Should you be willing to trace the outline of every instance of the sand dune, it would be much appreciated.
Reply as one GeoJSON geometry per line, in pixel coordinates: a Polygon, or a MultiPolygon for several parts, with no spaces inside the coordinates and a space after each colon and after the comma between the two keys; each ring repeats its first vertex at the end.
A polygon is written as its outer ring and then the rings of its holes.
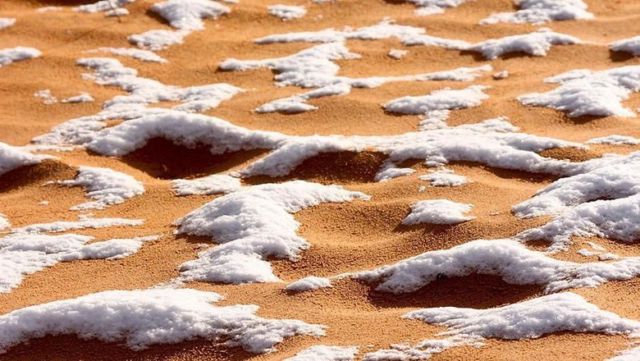
{"type": "MultiPolygon", "coordinates": [[[[307,355],[314,360],[349,360],[351,356],[329,358],[329,346],[357,347],[356,359],[511,360],[606,360],[632,347],[639,333],[636,266],[639,208],[632,153],[640,150],[640,57],[639,35],[640,1],[594,0],[536,1],[484,0],[450,2],[361,0],[307,1],[119,0],[5,0],[0,2],[0,272],[0,360],[278,360],[307,355]],[[435,253],[479,240],[520,240],[525,253],[563,262],[564,278],[578,277],[565,265],[619,263],[628,278],[602,272],[596,286],[549,291],[544,282],[510,282],[510,276],[482,269],[485,260],[475,261],[473,271],[445,277],[454,260],[433,261],[435,253]],[[425,254],[442,270],[433,281],[404,280],[421,288],[404,293],[389,292],[355,275],[393,264],[421,266],[405,260],[425,254]],[[109,244],[94,257],[68,254],[73,245],[47,242],[38,236],[78,234],[84,247],[119,239],[158,236],[129,252],[109,244]],[[420,201],[445,200],[469,206],[460,222],[440,222],[437,214],[426,212],[415,222],[404,221],[420,201]],[[432,319],[458,313],[487,319],[471,333],[432,319]],[[285,289],[289,283],[311,276],[327,278],[330,286],[298,292],[285,289]],[[89,300],[111,290],[123,291],[120,303],[113,297],[114,319],[89,300]],[[75,221],[75,229],[46,232],[33,225],[75,221]],[[129,225],[97,226],[94,221],[106,218],[140,220],[129,225]],[[164,308],[150,296],[157,287],[176,303],[164,308]],[[196,191],[177,194],[177,180],[197,180],[196,191]],[[510,333],[502,329],[508,321],[530,333],[510,333]],[[519,307],[515,318],[499,319],[500,314],[519,307]],[[550,326],[541,333],[531,332],[536,321],[550,326]],[[545,237],[527,237],[532,229],[546,229],[545,237]],[[71,310],[85,315],[86,323],[76,324],[71,310]],[[526,13],[525,2],[540,7],[536,14],[526,13]],[[411,312],[435,315],[418,319],[404,317],[411,312]],[[135,316],[146,322],[119,322],[135,316]],[[275,101],[278,111],[262,111],[275,101]],[[174,319],[173,329],[159,320],[174,319]],[[525,211],[532,204],[545,212],[525,211]],[[62,309],[53,318],[45,310],[62,309]]],[[[532,274],[535,266],[523,262],[521,273],[532,274]]],[[[418,271],[406,270],[405,277],[422,277],[418,271]]]]}

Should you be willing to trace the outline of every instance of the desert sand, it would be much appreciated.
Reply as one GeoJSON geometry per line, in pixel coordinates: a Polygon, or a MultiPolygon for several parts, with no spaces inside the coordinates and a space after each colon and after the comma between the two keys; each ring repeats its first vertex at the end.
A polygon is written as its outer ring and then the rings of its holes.
{"type": "MultiPolygon", "coordinates": [[[[143,62],[129,57],[87,52],[101,47],[132,47],[126,37],[153,29],[172,30],[167,21],[150,10],[155,0],[139,0],[125,5],[130,14],[118,17],[72,11],[73,7],[92,1],[36,0],[1,0],[0,17],[16,18],[15,24],[0,31],[0,49],[26,45],[42,51],[41,56],[0,67],[0,142],[22,147],[66,120],[98,113],[109,99],[127,93],[116,86],[104,86],[81,76],[89,70],[75,64],[80,57],[111,57],[138,71],[138,76],[181,87],[227,83],[246,90],[202,113],[250,130],[266,130],[288,135],[392,136],[419,131],[420,116],[389,113],[380,105],[400,97],[425,95],[444,88],[462,89],[472,85],[486,85],[488,98],[480,106],[450,111],[446,124],[455,127],[503,116],[522,133],[583,144],[593,138],[617,134],[640,138],[639,116],[570,116],[564,111],[521,104],[516,97],[529,93],[550,91],[558,86],[543,79],[576,69],[600,70],[640,64],[640,58],[608,49],[611,42],[639,36],[640,1],[585,0],[593,19],[553,21],[542,24],[478,24],[492,13],[514,11],[512,0],[474,0],[433,15],[419,16],[411,2],[375,0],[338,0],[322,3],[303,0],[288,0],[285,4],[305,6],[307,13],[302,18],[285,21],[266,13],[273,0],[242,0],[217,19],[204,19],[204,28],[186,36],[184,42],[157,52],[166,63],[143,62]],[[493,69],[470,81],[413,81],[390,83],[367,89],[354,88],[347,94],[308,100],[317,110],[293,114],[255,112],[263,103],[307,91],[296,86],[276,86],[272,70],[220,71],[219,64],[228,58],[260,59],[286,56],[315,45],[304,42],[262,45],[253,40],[272,34],[374,25],[385,17],[399,24],[422,28],[430,35],[473,43],[546,28],[581,39],[581,44],[552,46],[544,57],[516,52],[489,61],[476,53],[433,46],[406,46],[397,37],[378,40],[349,39],[343,43],[361,58],[335,61],[341,76],[354,77],[410,75],[490,64],[493,69]],[[46,104],[33,94],[46,88],[60,100],[87,91],[94,102],[46,104]],[[399,60],[387,56],[391,48],[409,51],[399,60]],[[491,75],[506,70],[510,76],[499,80],[491,75]],[[44,6],[62,6],[56,11],[38,12],[44,6]]],[[[378,183],[374,177],[389,155],[374,149],[358,151],[327,152],[308,158],[285,176],[257,175],[241,179],[244,187],[299,179],[322,184],[335,184],[370,195],[371,199],[314,205],[292,214],[300,226],[296,233],[311,245],[295,260],[269,259],[279,282],[236,284],[190,281],[180,287],[216,292],[225,298],[216,305],[258,304],[257,316],[275,319],[295,319],[326,326],[326,336],[290,336],[275,346],[277,351],[261,354],[202,338],[135,351],[118,342],[79,339],[76,334],[47,335],[2,351],[1,360],[282,360],[314,345],[358,346],[357,359],[395,344],[415,345],[423,340],[439,338],[446,326],[401,318],[408,311],[434,307],[495,308],[544,296],[544,284],[514,285],[497,276],[475,272],[463,277],[443,277],[411,293],[396,294],[377,291],[375,285],[348,277],[334,280],[332,287],[298,293],[286,292],[285,285],[307,276],[329,277],[370,270],[431,251],[444,250],[478,239],[492,240],[512,237],[550,221],[554,216],[519,218],[512,209],[564,175],[502,168],[466,160],[452,160],[446,167],[470,182],[458,187],[433,187],[418,177],[431,171],[419,157],[397,166],[415,169],[414,173],[378,183]],[[439,198],[472,205],[471,221],[454,224],[402,224],[415,202],[439,198]]],[[[56,157],[0,174],[0,211],[12,224],[0,237],[10,235],[13,229],[39,223],[78,219],[79,214],[145,220],[142,225],[77,230],[73,233],[105,239],[158,235],[160,239],[144,244],[139,251],[119,260],[77,260],[59,263],[27,275],[18,286],[0,295],[0,315],[27,307],[103,291],[145,289],[168,283],[180,276],[180,265],[217,243],[211,237],[176,234],[176,220],[222,195],[176,196],[170,181],[239,171],[268,154],[268,150],[245,150],[212,156],[206,146],[190,149],[156,138],[142,148],[123,156],[104,156],[81,145],[62,151],[41,148],[32,152],[56,157]],[[131,176],[143,184],[146,192],[100,210],[74,211],[68,208],[87,201],[86,190],[54,183],[75,178],[80,166],[105,167],[131,176]]],[[[513,340],[487,337],[482,347],[458,346],[430,356],[434,360],[605,360],[630,347],[633,341],[624,334],[566,331],[513,340]]],[[[597,307],[632,320],[640,320],[639,277],[569,290],[597,307]]],[[[637,244],[596,235],[576,236],[565,250],[547,255],[554,259],[581,263],[602,261],[575,253],[593,241],[620,257],[640,257],[637,244]]],[[[536,151],[546,158],[580,163],[611,153],[626,155],[640,149],[640,145],[591,144],[583,148],[558,148],[536,151]]],[[[640,106],[640,96],[634,92],[621,104],[635,112],[640,106]]],[[[546,251],[547,241],[526,243],[529,250],[546,251]]],[[[163,100],[148,107],[169,108],[178,103],[163,100]]],[[[132,121],[112,118],[107,128],[132,121]]]]}

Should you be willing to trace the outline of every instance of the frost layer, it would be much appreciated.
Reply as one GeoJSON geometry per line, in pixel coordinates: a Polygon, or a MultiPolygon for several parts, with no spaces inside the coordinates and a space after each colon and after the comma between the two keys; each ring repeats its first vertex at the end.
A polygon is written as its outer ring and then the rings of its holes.
{"type": "Polygon", "coordinates": [[[34,48],[26,47],[15,47],[13,48],[0,49],[0,68],[4,66],[8,65],[14,62],[39,57],[42,53],[38,50],[34,48]]]}
{"type": "Polygon", "coordinates": [[[296,234],[299,224],[291,214],[300,210],[326,202],[344,202],[356,199],[369,199],[364,193],[348,191],[338,186],[328,186],[301,181],[294,181],[278,184],[268,184],[244,188],[238,191],[215,199],[177,221],[178,233],[199,236],[211,237],[218,245],[200,253],[198,259],[184,263],[181,267],[181,279],[186,280],[196,280],[229,283],[264,282],[278,281],[266,259],[272,257],[296,260],[301,251],[309,247],[308,242],[296,234]]]}
{"type": "Polygon", "coordinates": [[[68,186],[80,186],[86,189],[88,197],[95,201],[80,204],[72,207],[71,210],[103,209],[110,205],[119,204],[130,198],[141,194],[145,192],[143,184],[129,175],[106,168],[80,166],[76,179],[71,180],[59,181],[58,183],[68,186]]]}
{"type": "Polygon", "coordinates": [[[30,340],[50,335],[63,335],[72,334],[84,339],[95,339],[105,342],[123,342],[133,350],[141,350],[156,344],[171,344],[200,338],[219,342],[228,347],[241,347],[250,352],[262,353],[275,350],[274,346],[285,338],[297,335],[321,336],[324,332],[322,326],[309,324],[296,320],[265,319],[254,315],[258,308],[254,305],[238,305],[219,307],[210,304],[223,299],[217,293],[187,289],[152,289],[127,291],[109,291],[23,308],[0,316],[0,350],[5,352],[11,347],[30,340]]]}
{"type": "Polygon", "coordinates": [[[546,293],[556,292],[570,288],[585,287],[596,287],[603,283],[614,280],[626,280],[640,275],[640,257],[623,258],[613,262],[577,263],[557,260],[548,256],[544,253],[530,250],[516,240],[504,239],[502,240],[476,240],[445,250],[431,251],[399,262],[395,264],[356,274],[355,277],[377,284],[377,290],[396,294],[414,292],[443,276],[448,277],[462,277],[474,274],[492,275],[501,277],[506,283],[521,285],[544,285],[546,293]]]}
{"type": "Polygon", "coordinates": [[[515,12],[496,13],[481,21],[481,24],[493,24],[501,22],[518,23],[529,23],[538,24],[551,21],[564,20],[591,19],[594,17],[592,13],[588,12],[588,5],[582,0],[514,0],[515,5],[520,9],[515,12]]]}
{"type": "Polygon", "coordinates": [[[614,115],[624,117],[630,117],[636,115],[633,111],[623,106],[621,102],[629,98],[630,93],[640,91],[640,66],[626,66],[596,72],[588,70],[574,70],[546,79],[545,82],[561,84],[555,89],[544,93],[530,93],[517,98],[524,105],[544,106],[565,112],[571,117],[577,117],[587,115],[602,117],[614,115]]]}
{"type": "Polygon", "coordinates": [[[432,200],[419,201],[411,206],[411,213],[401,222],[406,225],[411,225],[423,223],[434,224],[455,224],[475,219],[464,214],[471,210],[472,205],[468,204],[464,204],[442,199],[432,200]]]}

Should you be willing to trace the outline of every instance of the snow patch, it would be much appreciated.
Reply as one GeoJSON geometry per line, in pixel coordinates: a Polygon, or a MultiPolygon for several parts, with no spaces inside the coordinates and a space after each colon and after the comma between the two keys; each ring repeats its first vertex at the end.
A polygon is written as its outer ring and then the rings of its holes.
{"type": "Polygon", "coordinates": [[[83,339],[95,339],[105,342],[124,342],[132,350],[141,350],[157,344],[172,344],[195,339],[224,340],[223,345],[229,347],[241,347],[249,352],[260,353],[274,351],[276,344],[282,342],[284,338],[299,335],[322,336],[325,327],[292,320],[265,319],[255,315],[259,306],[252,305],[214,306],[210,303],[221,301],[222,297],[216,293],[186,289],[150,289],[127,291],[106,291],[75,298],[22,308],[0,316],[0,351],[5,352],[11,347],[30,340],[50,335],[74,334],[83,339]]]}
{"type": "Polygon", "coordinates": [[[204,26],[203,19],[209,18],[216,19],[221,16],[230,12],[229,8],[214,1],[206,0],[168,0],[153,5],[150,9],[165,19],[172,27],[183,30],[203,30],[204,26]]]}
{"type": "Polygon", "coordinates": [[[431,186],[438,187],[450,187],[459,186],[468,183],[468,179],[464,176],[455,174],[452,170],[446,168],[442,168],[435,171],[432,171],[428,174],[420,176],[419,179],[429,181],[431,184],[431,186]]]}
{"type": "Polygon", "coordinates": [[[620,135],[612,135],[608,136],[600,137],[590,139],[585,143],[590,144],[598,144],[619,145],[636,145],[640,144],[640,139],[635,137],[620,135]]]}
{"type": "Polygon", "coordinates": [[[13,26],[15,24],[16,20],[15,18],[6,18],[0,17],[0,30],[13,26]]]}
{"type": "Polygon", "coordinates": [[[285,359],[285,361],[350,361],[355,360],[355,356],[358,352],[358,347],[354,346],[334,346],[316,345],[303,350],[292,357],[285,359]]]}
{"type": "Polygon", "coordinates": [[[92,52],[105,52],[120,56],[124,56],[133,58],[139,60],[149,62],[165,63],[168,61],[152,51],[148,50],[132,48],[120,48],[106,47],[102,47],[91,51],[92,52]]]}
{"type": "Polygon", "coordinates": [[[99,228],[115,227],[134,226],[142,225],[144,221],[137,219],[115,218],[94,218],[89,215],[80,215],[78,221],[58,221],[46,223],[39,223],[12,229],[13,233],[43,233],[52,232],[56,233],[90,228],[94,229],[99,228]]]}
{"type": "Polygon", "coordinates": [[[52,157],[40,155],[35,155],[18,147],[15,147],[2,142],[0,142],[0,176],[15,169],[25,166],[39,163],[43,160],[52,157]]]}
{"type": "Polygon", "coordinates": [[[406,225],[412,225],[424,223],[431,224],[446,224],[446,225],[462,223],[476,218],[464,214],[471,211],[472,205],[459,203],[442,199],[432,200],[419,201],[411,206],[411,213],[401,222],[406,225]]]}
{"type": "Polygon", "coordinates": [[[514,0],[515,5],[520,9],[515,12],[506,12],[493,14],[479,23],[484,24],[494,24],[502,22],[513,23],[528,23],[539,24],[551,21],[572,20],[582,20],[594,18],[593,14],[589,12],[587,4],[582,0],[514,0]]]}
{"type": "Polygon", "coordinates": [[[268,6],[268,13],[273,16],[280,18],[281,20],[286,21],[295,19],[302,18],[307,12],[306,8],[302,6],[286,5],[278,4],[274,5],[268,6]]]}
{"type": "Polygon", "coordinates": [[[309,276],[298,280],[289,284],[285,288],[286,291],[295,292],[304,292],[318,289],[323,288],[332,287],[330,279],[326,278],[313,276],[309,276]]]}
{"type": "Polygon", "coordinates": [[[364,193],[348,191],[338,186],[329,186],[301,181],[292,181],[278,184],[267,184],[244,188],[216,199],[193,211],[176,222],[179,234],[210,237],[220,245],[211,248],[200,253],[198,259],[184,263],[181,267],[181,279],[188,281],[194,280],[229,283],[266,282],[278,281],[266,259],[270,257],[296,260],[301,252],[309,247],[308,242],[296,234],[299,224],[292,215],[300,210],[326,202],[345,202],[357,199],[369,199],[364,193]]]}
{"type": "Polygon", "coordinates": [[[447,89],[435,91],[428,95],[422,96],[407,96],[391,100],[383,105],[384,109],[389,112],[400,114],[411,114],[415,115],[424,114],[437,110],[448,110],[459,109],[478,106],[485,100],[489,98],[483,91],[489,88],[485,86],[475,85],[464,89],[458,90],[447,89]]]}
{"type": "Polygon", "coordinates": [[[58,181],[59,184],[70,186],[80,186],[86,189],[88,197],[94,200],[71,207],[71,210],[105,209],[108,206],[122,203],[126,200],[133,197],[144,193],[145,190],[143,184],[129,175],[106,168],[81,166],[75,179],[71,180],[58,181]]]}
{"type": "Polygon", "coordinates": [[[40,57],[42,54],[40,51],[34,48],[26,47],[16,47],[12,48],[0,49],[0,68],[8,65],[14,62],[40,57]]]}
{"type": "Polygon", "coordinates": [[[481,42],[470,46],[467,50],[480,53],[487,59],[495,59],[505,54],[520,52],[535,56],[546,56],[552,45],[569,45],[581,43],[580,39],[569,35],[554,32],[545,28],[531,33],[509,36],[497,39],[493,39],[481,42]]]}
{"type": "Polygon", "coordinates": [[[82,103],[92,102],[95,100],[90,94],[85,92],[82,92],[78,95],[69,97],[62,100],[62,103],[73,103],[71,104],[82,103]]]}
{"type": "Polygon", "coordinates": [[[175,193],[180,196],[197,195],[208,195],[220,193],[230,193],[239,190],[241,187],[240,179],[224,174],[215,174],[209,176],[193,179],[177,179],[172,181],[172,187],[175,193]]]}

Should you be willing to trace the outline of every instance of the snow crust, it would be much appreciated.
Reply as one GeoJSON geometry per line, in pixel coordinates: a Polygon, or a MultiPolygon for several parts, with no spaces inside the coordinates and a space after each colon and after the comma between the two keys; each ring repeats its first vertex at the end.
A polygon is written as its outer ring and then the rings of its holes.
{"type": "Polygon", "coordinates": [[[192,32],[188,30],[180,30],[174,31],[168,30],[159,29],[155,30],[151,30],[138,34],[133,34],[128,37],[128,41],[132,44],[142,49],[145,49],[151,51],[158,51],[166,49],[171,46],[183,43],[185,37],[192,32]]]}
{"type": "Polygon", "coordinates": [[[354,360],[356,355],[358,352],[358,347],[354,346],[336,346],[316,345],[303,350],[294,356],[284,360],[287,361],[350,361],[354,360]]]}
{"type": "Polygon", "coordinates": [[[0,68],[8,65],[14,62],[40,57],[42,54],[38,49],[27,47],[23,47],[19,47],[0,49],[0,68]]]}
{"type": "Polygon", "coordinates": [[[610,262],[578,263],[557,260],[541,252],[530,250],[515,239],[503,239],[501,240],[477,240],[444,250],[432,251],[386,266],[374,270],[357,273],[355,277],[377,285],[376,290],[397,294],[414,292],[426,286],[440,277],[462,277],[474,274],[492,275],[501,277],[506,283],[520,285],[543,285],[546,293],[552,293],[571,288],[588,287],[596,287],[609,281],[627,280],[640,275],[640,257],[623,258],[610,262]]]}
{"type": "Polygon", "coordinates": [[[459,203],[443,199],[431,200],[419,201],[411,206],[411,213],[401,222],[406,225],[411,225],[424,223],[433,224],[454,224],[461,223],[475,218],[464,214],[471,211],[472,205],[468,204],[459,203]]]}
{"type": "Polygon", "coordinates": [[[12,346],[48,335],[74,334],[83,339],[95,339],[105,342],[123,342],[132,350],[141,350],[157,344],[169,344],[198,339],[208,339],[230,347],[238,346],[250,352],[261,353],[275,350],[275,345],[288,337],[299,335],[320,336],[324,334],[324,326],[308,324],[298,320],[265,319],[255,315],[259,306],[251,305],[214,306],[210,303],[221,301],[222,297],[216,293],[185,289],[151,289],[127,291],[106,291],[75,298],[22,308],[0,316],[0,351],[6,352],[12,346]]]}
{"type": "Polygon", "coordinates": [[[331,283],[330,279],[321,277],[313,276],[309,276],[304,278],[303,278],[289,284],[285,288],[286,291],[295,292],[302,292],[314,290],[318,289],[323,288],[331,287],[331,283]]]}
{"type": "Polygon", "coordinates": [[[105,209],[108,206],[122,203],[128,199],[138,195],[143,194],[145,190],[143,184],[131,176],[108,168],[104,168],[81,166],[75,179],[60,181],[57,183],[69,186],[80,186],[87,190],[87,197],[93,199],[93,201],[80,204],[72,207],[71,210],[105,209]]]}
{"type": "Polygon", "coordinates": [[[26,233],[14,233],[0,238],[0,293],[8,293],[14,288],[18,287],[26,275],[33,274],[58,263],[86,259],[103,259],[112,260],[124,258],[137,252],[145,242],[157,240],[158,236],[140,237],[128,239],[114,239],[90,243],[95,238],[87,236],[73,234],[53,235],[26,233]]]}
{"type": "Polygon", "coordinates": [[[176,194],[180,196],[197,195],[207,195],[221,193],[228,193],[236,191],[240,189],[241,183],[239,178],[223,174],[215,174],[205,177],[193,179],[177,179],[172,181],[172,187],[176,194]]]}
{"type": "Polygon", "coordinates": [[[387,55],[392,58],[398,60],[404,57],[408,54],[408,51],[407,50],[397,49],[391,49],[388,53],[387,55]]]}
{"type": "Polygon", "coordinates": [[[505,54],[520,52],[535,56],[546,56],[552,45],[568,45],[581,43],[580,39],[572,36],[551,31],[550,29],[542,29],[537,31],[525,34],[509,36],[497,39],[492,39],[475,44],[466,50],[480,53],[487,59],[495,59],[505,54]]]}
{"type": "Polygon", "coordinates": [[[273,274],[268,258],[284,258],[295,261],[303,250],[309,247],[308,242],[296,234],[299,224],[291,214],[306,208],[327,202],[345,202],[357,199],[369,199],[365,194],[346,190],[338,186],[329,186],[301,181],[293,181],[279,184],[267,184],[244,188],[216,199],[193,211],[177,221],[179,234],[210,237],[219,245],[208,249],[200,253],[198,259],[184,263],[180,268],[182,280],[189,281],[195,280],[227,283],[272,282],[280,280],[273,274]]]}
{"type": "Polygon", "coordinates": [[[523,105],[543,106],[566,112],[569,117],[590,116],[602,117],[614,115],[624,117],[630,117],[636,115],[633,111],[623,106],[622,101],[628,99],[631,93],[640,91],[640,65],[619,67],[601,71],[579,70],[573,70],[544,80],[547,82],[560,84],[557,88],[548,92],[527,94],[517,98],[523,105]]]}
{"type": "Polygon", "coordinates": [[[502,22],[513,23],[528,23],[539,24],[551,21],[570,20],[582,20],[594,18],[594,15],[588,11],[588,5],[582,0],[514,0],[515,5],[520,9],[515,12],[506,12],[493,14],[487,18],[482,20],[480,24],[494,24],[502,22]]]}
{"type": "Polygon", "coordinates": [[[454,8],[460,6],[468,0],[407,0],[407,2],[413,3],[417,7],[416,14],[421,16],[425,16],[444,13],[445,10],[449,8],[454,8]]]}
{"type": "Polygon", "coordinates": [[[301,6],[277,4],[275,5],[268,6],[268,13],[273,16],[277,17],[284,21],[287,21],[304,17],[307,12],[306,7],[301,6]]]}

